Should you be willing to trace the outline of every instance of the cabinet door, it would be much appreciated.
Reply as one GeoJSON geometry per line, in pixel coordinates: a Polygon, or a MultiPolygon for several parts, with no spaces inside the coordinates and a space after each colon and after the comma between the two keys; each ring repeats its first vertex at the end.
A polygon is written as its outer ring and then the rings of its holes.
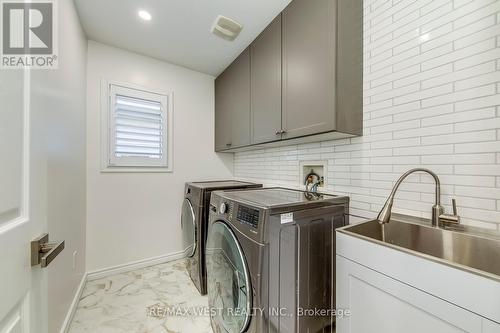
{"type": "Polygon", "coordinates": [[[336,333],[398,333],[402,332],[409,333],[435,332],[444,333],[478,333],[482,331],[482,317],[429,294],[337,255],[336,266],[336,288],[337,292],[336,309],[350,309],[351,316],[337,317],[336,328],[336,333]]]}
{"type": "Polygon", "coordinates": [[[230,108],[232,121],[231,130],[232,128],[231,143],[230,141],[231,148],[245,146],[250,144],[250,52],[247,47],[231,65],[229,68],[231,97],[230,100],[230,108]]]}
{"type": "Polygon", "coordinates": [[[232,129],[232,120],[230,106],[231,103],[230,99],[231,97],[230,84],[227,73],[225,72],[219,75],[215,81],[215,151],[221,151],[230,148],[229,145],[231,143],[232,129]]]}
{"type": "Polygon", "coordinates": [[[281,139],[281,60],[281,15],[279,15],[256,39],[250,46],[251,54],[251,123],[252,143],[260,143],[274,141],[281,139]]]}
{"type": "Polygon", "coordinates": [[[215,89],[215,95],[216,149],[217,151],[249,145],[250,143],[250,57],[249,50],[247,47],[234,61],[216,80],[215,89]]]}
{"type": "Polygon", "coordinates": [[[335,99],[336,27],[336,0],[295,0],[282,12],[283,64],[283,127],[284,133],[282,138],[291,138],[335,130],[335,99]]]}

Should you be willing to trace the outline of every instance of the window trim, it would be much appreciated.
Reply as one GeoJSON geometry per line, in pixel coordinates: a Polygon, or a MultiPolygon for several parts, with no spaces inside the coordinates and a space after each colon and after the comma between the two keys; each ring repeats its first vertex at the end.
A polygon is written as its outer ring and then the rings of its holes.
{"type": "Polygon", "coordinates": [[[173,172],[173,92],[160,92],[132,84],[101,79],[101,86],[100,101],[101,115],[100,119],[101,125],[100,135],[101,147],[101,172],[148,173],[164,173],[173,172]],[[134,90],[134,97],[138,96],[147,99],[152,97],[156,100],[160,101],[165,109],[166,118],[166,125],[164,129],[164,136],[167,141],[165,157],[165,164],[160,164],[156,165],[148,163],[141,165],[143,162],[137,163],[136,158],[132,164],[126,157],[120,159],[126,163],[118,165],[113,164],[112,149],[114,147],[113,128],[113,111],[112,96],[117,92],[126,92],[130,90],[134,90]]]}

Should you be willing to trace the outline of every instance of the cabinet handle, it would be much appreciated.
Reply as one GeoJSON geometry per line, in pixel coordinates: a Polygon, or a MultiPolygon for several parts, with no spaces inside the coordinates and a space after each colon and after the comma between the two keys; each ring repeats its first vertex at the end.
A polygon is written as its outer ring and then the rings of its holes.
{"type": "Polygon", "coordinates": [[[232,143],[227,143],[226,146],[228,147],[232,146],[232,143]]]}
{"type": "Polygon", "coordinates": [[[281,129],[280,134],[285,134],[288,132],[286,130],[282,130],[281,129]]]}
{"type": "Polygon", "coordinates": [[[276,130],[275,133],[275,135],[280,135],[281,133],[281,131],[280,130],[276,130]]]}

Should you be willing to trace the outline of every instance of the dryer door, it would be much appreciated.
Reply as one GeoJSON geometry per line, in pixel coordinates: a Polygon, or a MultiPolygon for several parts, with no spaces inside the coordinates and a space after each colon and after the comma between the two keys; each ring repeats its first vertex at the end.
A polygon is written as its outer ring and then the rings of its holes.
{"type": "Polygon", "coordinates": [[[236,333],[237,332],[244,332],[250,321],[252,297],[250,278],[245,258],[240,245],[235,235],[228,225],[222,221],[216,221],[210,228],[206,249],[207,281],[207,285],[209,300],[210,313],[213,327],[217,327],[216,331],[236,333]]]}
{"type": "Polygon", "coordinates": [[[197,224],[195,213],[193,207],[191,203],[188,199],[184,199],[183,205],[182,207],[181,224],[183,239],[184,252],[186,253],[188,257],[193,257],[195,253],[197,244],[196,246],[197,229],[196,222],[197,224]]]}

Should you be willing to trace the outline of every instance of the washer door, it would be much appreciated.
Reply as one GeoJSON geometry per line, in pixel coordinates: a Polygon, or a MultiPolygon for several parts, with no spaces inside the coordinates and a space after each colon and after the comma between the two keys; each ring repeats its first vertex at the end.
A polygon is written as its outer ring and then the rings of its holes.
{"type": "Polygon", "coordinates": [[[193,207],[191,203],[188,199],[184,199],[182,208],[181,221],[181,225],[183,237],[183,244],[185,252],[188,257],[193,257],[195,253],[196,249],[196,242],[197,232],[196,219],[193,207]]]}
{"type": "Polygon", "coordinates": [[[207,283],[210,312],[212,321],[212,325],[231,333],[244,332],[248,325],[250,320],[252,297],[250,277],[244,256],[240,245],[233,231],[229,228],[227,224],[221,221],[217,221],[211,226],[208,237],[206,249],[207,283]]]}

